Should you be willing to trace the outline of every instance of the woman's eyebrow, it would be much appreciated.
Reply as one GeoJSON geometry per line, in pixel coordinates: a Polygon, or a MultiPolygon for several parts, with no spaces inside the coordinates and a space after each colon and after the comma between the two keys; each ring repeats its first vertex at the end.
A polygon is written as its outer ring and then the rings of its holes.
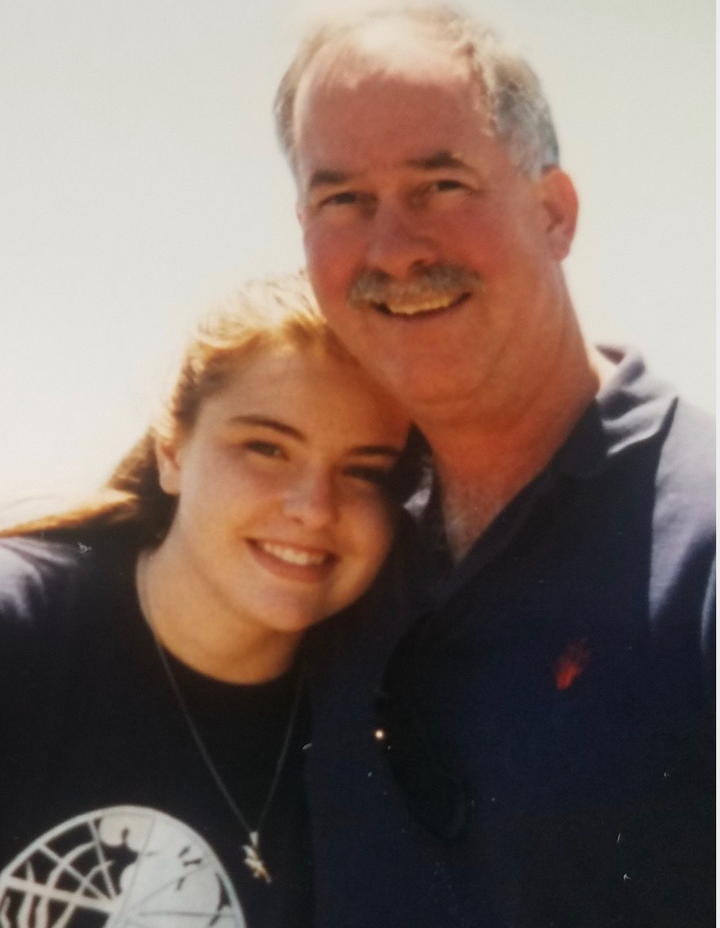
{"type": "MultiPolygon", "coordinates": [[[[228,420],[228,425],[239,424],[253,425],[271,429],[294,438],[299,441],[306,442],[307,438],[303,432],[288,424],[263,415],[249,414],[238,414],[228,420]]],[[[402,449],[391,445],[377,444],[353,446],[346,453],[350,455],[399,458],[402,449]]]]}
{"type": "Polygon", "coordinates": [[[359,446],[349,449],[349,454],[367,456],[379,456],[397,458],[400,456],[402,449],[387,445],[368,445],[364,446],[359,446]]]}
{"type": "Polygon", "coordinates": [[[286,423],[265,416],[252,414],[239,414],[232,417],[228,420],[228,424],[244,424],[265,427],[293,437],[298,440],[302,441],[306,441],[306,437],[301,431],[286,423]]]}

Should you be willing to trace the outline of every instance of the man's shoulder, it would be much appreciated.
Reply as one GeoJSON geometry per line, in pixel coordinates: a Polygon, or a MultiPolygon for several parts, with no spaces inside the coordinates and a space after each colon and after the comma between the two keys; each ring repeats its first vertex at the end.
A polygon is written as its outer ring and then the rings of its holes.
{"type": "Polygon", "coordinates": [[[676,589],[676,596],[689,606],[691,587],[705,593],[707,610],[714,587],[714,575],[716,528],[715,427],[712,417],[679,398],[664,437],[655,474],[653,528],[653,564],[652,601],[661,600],[668,595],[668,590],[676,589]]]}
{"type": "Polygon", "coordinates": [[[628,460],[630,473],[647,474],[647,466],[651,465],[658,497],[667,496],[674,504],[686,510],[697,502],[699,515],[704,514],[713,520],[715,488],[715,419],[679,395],[676,389],[647,369],[641,356],[635,351],[604,348],[604,352],[617,362],[617,374],[598,394],[597,408],[605,436],[606,453],[609,459],[628,460]]]}
{"type": "Polygon", "coordinates": [[[669,479],[680,478],[687,481],[688,488],[698,492],[714,491],[715,475],[715,447],[716,431],[714,418],[708,413],[679,397],[663,445],[662,463],[664,475],[669,479]]]}
{"type": "Polygon", "coordinates": [[[656,505],[656,530],[664,523],[675,543],[691,536],[707,546],[714,545],[716,529],[715,504],[716,500],[715,425],[712,416],[679,398],[665,434],[658,462],[655,480],[656,505]]]}

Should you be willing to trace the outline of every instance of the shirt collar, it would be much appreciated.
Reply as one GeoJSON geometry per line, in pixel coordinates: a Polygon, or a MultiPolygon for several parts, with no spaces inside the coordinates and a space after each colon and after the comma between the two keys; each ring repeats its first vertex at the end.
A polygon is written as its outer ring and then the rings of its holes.
{"type": "Polygon", "coordinates": [[[561,474],[576,479],[589,479],[605,471],[613,459],[635,445],[648,440],[664,430],[677,401],[677,395],[672,389],[648,374],[640,354],[630,349],[600,346],[599,350],[617,365],[613,375],[602,387],[550,464],[511,501],[458,565],[453,565],[444,535],[437,488],[430,483],[410,501],[407,507],[419,524],[426,556],[431,557],[426,566],[430,589],[435,588],[435,596],[447,596],[462,586],[466,579],[508,543],[534,508],[537,499],[549,492],[561,474]]]}
{"type": "Polygon", "coordinates": [[[634,350],[601,346],[600,351],[617,365],[614,374],[603,386],[555,457],[554,465],[560,472],[581,478],[594,476],[604,471],[611,461],[629,448],[654,437],[663,429],[677,402],[677,396],[674,390],[648,373],[640,355],[634,350]]]}

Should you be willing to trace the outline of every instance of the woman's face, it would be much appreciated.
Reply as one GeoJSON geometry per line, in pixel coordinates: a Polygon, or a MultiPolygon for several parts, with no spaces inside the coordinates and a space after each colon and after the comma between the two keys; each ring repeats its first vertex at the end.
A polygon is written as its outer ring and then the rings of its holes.
{"type": "Polygon", "coordinates": [[[397,406],[355,366],[320,351],[278,345],[242,359],[221,390],[203,402],[191,433],[157,450],[163,490],[178,497],[176,514],[163,546],[171,556],[183,589],[195,603],[207,603],[207,613],[228,622],[251,623],[275,632],[297,633],[350,604],[369,586],[387,553],[392,537],[392,510],[381,485],[406,442],[410,422],[397,406]]]}

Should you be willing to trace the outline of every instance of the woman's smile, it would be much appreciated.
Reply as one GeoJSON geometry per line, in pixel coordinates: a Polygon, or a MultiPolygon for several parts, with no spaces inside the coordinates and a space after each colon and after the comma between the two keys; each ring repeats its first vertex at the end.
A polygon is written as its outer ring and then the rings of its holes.
{"type": "Polygon", "coordinates": [[[338,558],[330,552],[283,542],[248,539],[248,545],[262,566],[281,577],[308,582],[316,582],[326,578],[336,562],[338,558]]]}

